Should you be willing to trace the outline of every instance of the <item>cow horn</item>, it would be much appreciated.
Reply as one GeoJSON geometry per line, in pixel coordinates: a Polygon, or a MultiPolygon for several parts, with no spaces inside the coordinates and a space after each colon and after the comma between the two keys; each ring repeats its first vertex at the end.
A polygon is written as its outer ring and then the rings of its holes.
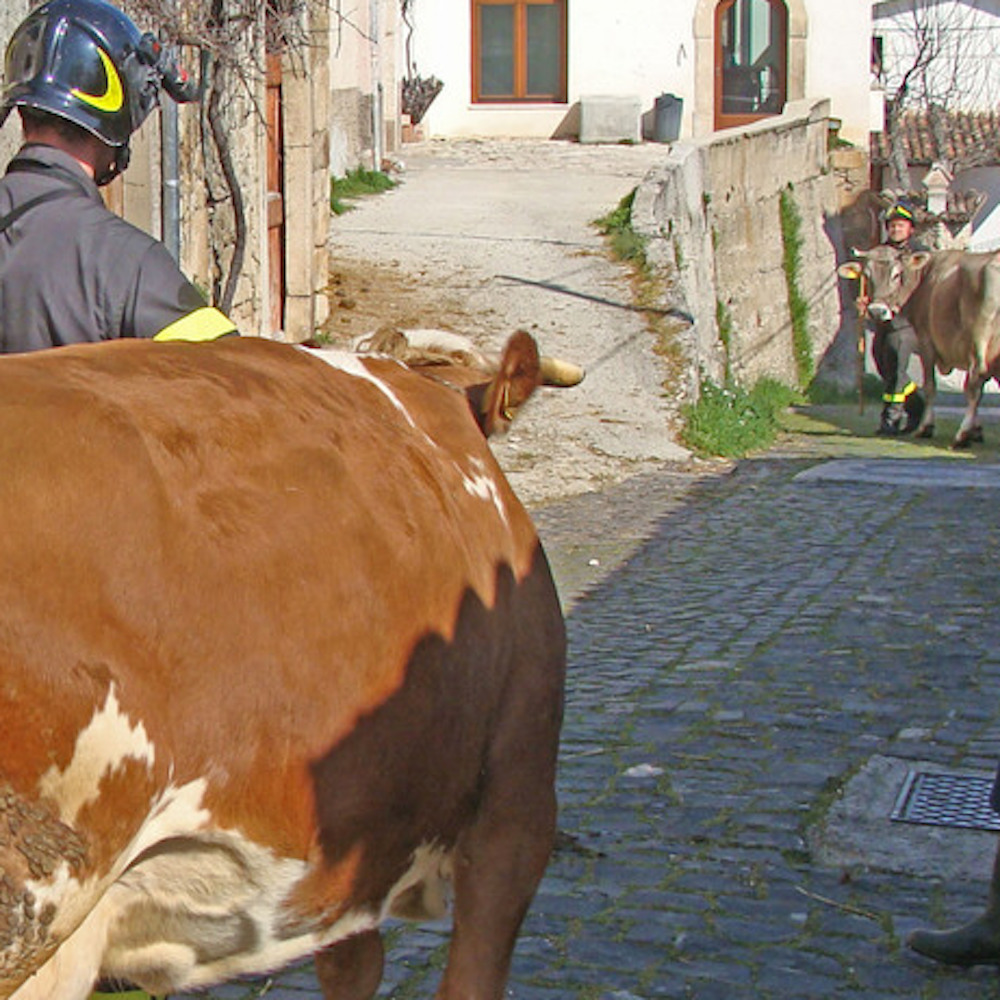
{"type": "Polygon", "coordinates": [[[540,359],[540,368],[543,385],[557,387],[572,387],[578,385],[585,378],[585,370],[576,364],[557,358],[543,355],[540,359]]]}

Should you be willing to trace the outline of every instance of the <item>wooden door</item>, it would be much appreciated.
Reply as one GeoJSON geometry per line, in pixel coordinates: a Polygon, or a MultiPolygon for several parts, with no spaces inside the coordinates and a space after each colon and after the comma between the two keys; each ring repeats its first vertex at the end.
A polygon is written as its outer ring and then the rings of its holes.
{"type": "Polygon", "coordinates": [[[284,137],[282,95],[282,68],[280,55],[268,55],[267,62],[266,103],[267,135],[266,202],[270,316],[270,333],[279,334],[284,328],[284,310],[286,294],[285,265],[286,232],[284,202],[284,137]]]}
{"type": "Polygon", "coordinates": [[[788,12],[784,0],[721,0],[715,10],[715,107],[714,126],[717,130],[741,125],[780,113],[784,107],[787,91],[788,12]]]}

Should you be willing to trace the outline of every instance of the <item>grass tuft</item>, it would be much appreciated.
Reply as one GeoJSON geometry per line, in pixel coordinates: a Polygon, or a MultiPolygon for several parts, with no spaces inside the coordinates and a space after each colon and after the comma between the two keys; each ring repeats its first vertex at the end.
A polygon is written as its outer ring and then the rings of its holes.
{"type": "Polygon", "coordinates": [[[385,192],[397,186],[397,182],[381,171],[375,171],[358,168],[341,178],[331,178],[331,210],[336,215],[342,215],[354,207],[347,201],[364,196],[385,192]]]}
{"type": "Polygon", "coordinates": [[[639,272],[646,274],[649,269],[646,248],[646,239],[633,230],[631,214],[636,188],[621,199],[617,207],[604,216],[594,220],[593,224],[603,236],[607,238],[612,254],[619,260],[635,266],[639,272]]]}
{"type": "Polygon", "coordinates": [[[774,379],[766,378],[760,380],[748,391],[732,381],[720,386],[708,377],[702,379],[698,402],[682,407],[684,422],[681,438],[684,444],[699,454],[733,458],[743,457],[751,452],[764,449],[774,442],[779,430],[778,414],[800,398],[797,392],[774,379]]]}

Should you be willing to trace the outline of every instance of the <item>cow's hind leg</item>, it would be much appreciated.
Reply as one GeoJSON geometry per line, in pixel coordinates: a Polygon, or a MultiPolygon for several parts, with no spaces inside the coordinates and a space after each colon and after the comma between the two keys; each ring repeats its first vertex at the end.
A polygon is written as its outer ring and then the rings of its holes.
{"type": "MultiPolygon", "coordinates": [[[[482,810],[475,824],[460,837],[455,856],[454,885],[454,925],[446,971],[437,995],[438,1000],[502,1000],[518,930],[546,867],[554,840],[556,808],[551,788],[545,795],[533,795],[524,787],[519,802],[514,788],[505,808],[501,800],[482,810]],[[524,813],[520,807],[530,801],[531,809],[524,813]]],[[[521,782],[531,783],[531,773],[520,772],[521,782]]]]}
{"type": "MultiPolygon", "coordinates": [[[[437,996],[438,1000],[502,1000],[518,930],[547,865],[555,837],[556,813],[555,777],[565,671],[565,634],[557,596],[544,559],[539,549],[534,570],[520,585],[506,631],[515,635],[503,703],[491,731],[479,773],[475,812],[458,836],[452,852],[454,890],[452,935],[445,972],[437,996]]],[[[507,603],[498,596],[498,607],[507,603]]]]}
{"type": "Polygon", "coordinates": [[[370,1000],[375,994],[382,979],[384,960],[384,949],[379,931],[372,930],[360,933],[333,944],[316,954],[315,967],[324,1000],[370,1000]]]}
{"type": "Polygon", "coordinates": [[[989,376],[970,371],[966,376],[964,389],[967,405],[965,414],[951,447],[955,449],[964,449],[974,442],[980,442],[984,439],[982,427],[978,420],[978,409],[985,383],[989,376]]]}

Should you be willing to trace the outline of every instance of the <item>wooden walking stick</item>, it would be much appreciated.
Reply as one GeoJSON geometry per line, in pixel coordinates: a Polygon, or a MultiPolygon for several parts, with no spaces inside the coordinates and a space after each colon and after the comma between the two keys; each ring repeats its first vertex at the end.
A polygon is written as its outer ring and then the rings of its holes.
{"type": "MultiPolygon", "coordinates": [[[[865,312],[858,308],[856,312],[857,334],[857,381],[859,414],[863,415],[865,407],[864,396],[865,355],[866,345],[865,322],[865,312]]],[[[859,275],[859,300],[866,299],[866,279],[862,270],[859,275]]]]}
{"type": "Polygon", "coordinates": [[[865,320],[866,310],[859,307],[861,302],[867,298],[867,286],[862,264],[856,260],[840,265],[837,272],[841,277],[854,281],[858,281],[858,293],[855,299],[857,332],[857,350],[856,373],[859,413],[864,415],[864,382],[866,339],[865,332],[865,320]]]}

